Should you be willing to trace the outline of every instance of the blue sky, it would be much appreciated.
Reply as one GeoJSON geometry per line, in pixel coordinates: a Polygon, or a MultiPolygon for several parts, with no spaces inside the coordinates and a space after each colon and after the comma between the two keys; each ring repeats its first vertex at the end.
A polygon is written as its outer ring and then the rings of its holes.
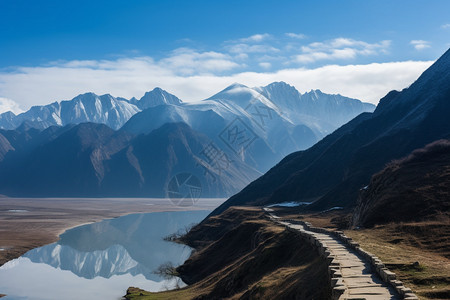
{"type": "Polygon", "coordinates": [[[375,103],[390,89],[405,87],[450,46],[450,1],[439,0],[419,1],[205,1],[44,1],[0,0],[0,112],[10,109],[20,111],[32,105],[71,98],[82,92],[110,93],[116,96],[137,97],[158,85],[187,101],[199,100],[236,81],[250,86],[267,84],[272,81],[283,80],[295,86],[302,92],[316,88],[332,93],[339,93],[375,103]]]}

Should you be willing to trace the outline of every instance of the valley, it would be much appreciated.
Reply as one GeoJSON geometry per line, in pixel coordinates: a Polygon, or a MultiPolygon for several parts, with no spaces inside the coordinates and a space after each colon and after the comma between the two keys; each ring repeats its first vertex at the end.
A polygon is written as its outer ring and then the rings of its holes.
{"type": "Polygon", "coordinates": [[[180,1],[112,1],[0,0],[0,300],[450,300],[450,38],[450,0],[305,1],[180,1]]]}

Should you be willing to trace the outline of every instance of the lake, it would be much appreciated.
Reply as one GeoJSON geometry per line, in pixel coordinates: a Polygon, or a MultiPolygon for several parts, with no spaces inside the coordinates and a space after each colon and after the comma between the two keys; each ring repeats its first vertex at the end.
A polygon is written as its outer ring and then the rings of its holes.
{"type": "Polygon", "coordinates": [[[5,299],[119,299],[126,293],[126,289],[131,286],[139,287],[149,291],[160,291],[186,285],[178,278],[167,280],[154,272],[160,265],[169,262],[176,266],[181,264],[191,255],[191,248],[186,246],[166,241],[162,238],[203,220],[211,211],[202,211],[183,211],[134,214],[77,227],[69,230],[62,234],[58,242],[34,249],[29,251],[21,257],[8,262],[0,268],[0,293],[7,294],[5,299]]]}

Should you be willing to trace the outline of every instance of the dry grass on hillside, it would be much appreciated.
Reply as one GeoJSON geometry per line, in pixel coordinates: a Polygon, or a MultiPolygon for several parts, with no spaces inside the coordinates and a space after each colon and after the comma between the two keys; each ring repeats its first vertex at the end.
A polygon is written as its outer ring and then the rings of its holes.
{"type": "Polygon", "coordinates": [[[376,255],[393,271],[397,274],[400,280],[404,282],[406,286],[411,288],[422,299],[450,299],[450,222],[421,222],[419,223],[408,223],[388,224],[370,229],[358,230],[349,230],[344,232],[358,242],[366,250],[376,255]],[[420,264],[413,264],[416,262],[420,264]]]}
{"type": "Polygon", "coordinates": [[[207,222],[196,227],[188,237],[190,244],[198,244],[198,250],[184,265],[177,269],[185,281],[192,284],[188,287],[177,290],[158,293],[152,293],[133,288],[128,289],[127,299],[328,299],[330,294],[326,264],[311,247],[294,234],[266,219],[260,209],[238,208],[230,208],[221,215],[211,218],[207,222]]]}

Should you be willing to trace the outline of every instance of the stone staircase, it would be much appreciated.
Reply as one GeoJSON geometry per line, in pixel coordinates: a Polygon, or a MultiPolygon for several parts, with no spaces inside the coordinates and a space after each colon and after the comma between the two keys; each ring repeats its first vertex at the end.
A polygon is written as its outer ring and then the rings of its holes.
{"type": "Polygon", "coordinates": [[[322,257],[327,260],[333,299],[338,300],[351,299],[356,300],[401,299],[414,300],[419,298],[409,289],[403,286],[402,282],[397,280],[395,274],[389,271],[378,258],[360,248],[358,244],[346,236],[341,232],[331,231],[321,228],[313,227],[309,223],[296,220],[283,220],[276,216],[270,208],[264,208],[270,219],[282,225],[291,231],[299,235],[317,249],[322,257]]]}

